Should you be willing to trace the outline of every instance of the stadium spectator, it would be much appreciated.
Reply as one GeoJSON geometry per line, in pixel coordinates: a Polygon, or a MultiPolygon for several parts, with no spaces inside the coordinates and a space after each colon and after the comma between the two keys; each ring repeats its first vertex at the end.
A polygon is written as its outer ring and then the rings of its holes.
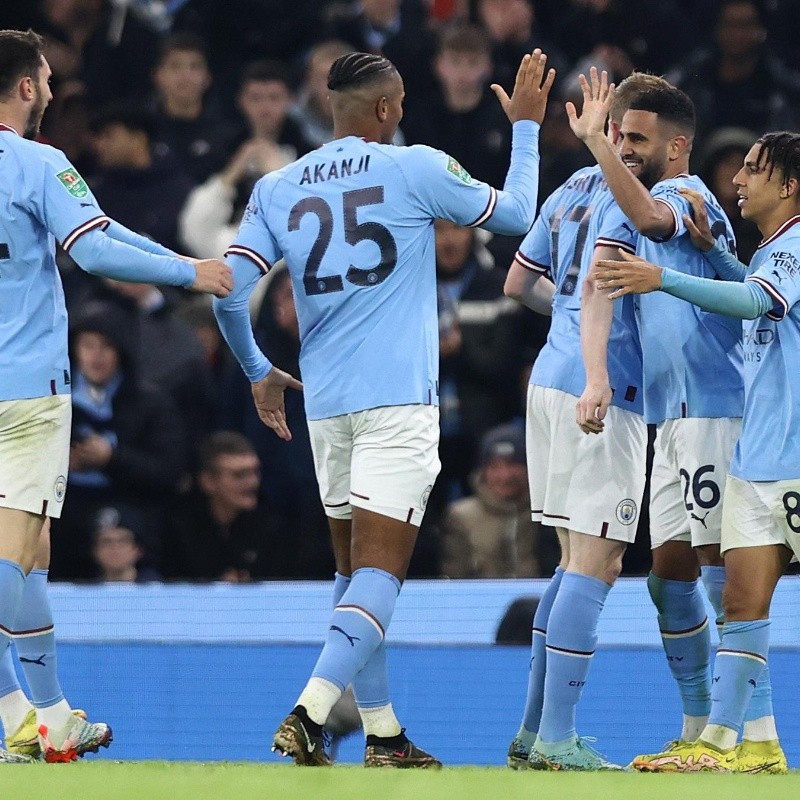
{"type": "Polygon", "coordinates": [[[146,555],[142,535],[147,524],[144,516],[132,507],[119,505],[99,508],[95,521],[95,530],[92,542],[92,556],[96,565],[95,579],[104,582],[115,582],[138,583],[160,581],[162,577],[154,568],[141,564],[146,555]]]}
{"type": "Polygon", "coordinates": [[[363,0],[356,3],[333,5],[326,30],[327,37],[347,42],[352,50],[382,55],[393,62],[403,75],[407,92],[412,96],[426,90],[429,82],[431,58],[433,54],[434,38],[428,23],[428,12],[424,0],[363,0]]]}
{"type": "Polygon", "coordinates": [[[91,557],[91,534],[96,513],[100,507],[117,502],[126,502],[138,506],[148,517],[149,529],[141,534],[150,551],[157,552],[160,516],[166,504],[173,499],[185,462],[183,455],[187,449],[184,433],[172,402],[159,388],[141,381],[137,369],[128,320],[112,306],[91,302],[75,320],[71,333],[73,361],[73,426],[70,450],[70,499],[60,520],[53,522],[52,574],[61,578],[90,578],[95,573],[91,557]]]}
{"type": "Polygon", "coordinates": [[[223,167],[236,133],[235,125],[226,119],[218,108],[207,96],[212,80],[208,67],[204,42],[192,33],[175,33],[163,42],[153,73],[152,81],[156,89],[155,104],[156,121],[155,152],[158,156],[172,155],[197,183],[202,183],[223,167]]]}
{"type": "Polygon", "coordinates": [[[474,177],[495,186],[502,185],[509,163],[511,133],[503,112],[489,88],[492,73],[491,46],[486,34],[476,25],[461,23],[442,32],[434,62],[434,71],[439,89],[431,96],[429,87],[425,95],[410,96],[403,124],[404,135],[409,143],[423,143],[446,152],[456,159],[474,177]]]}
{"type": "Polygon", "coordinates": [[[333,140],[333,118],[327,86],[327,77],[333,61],[353,50],[350,45],[339,40],[326,40],[314,46],[310,51],[306,60],[304,79],[297,93],[296,101],[290,112],[290,116],[298,125],[304,138],[315,148],[333,140]]]}
{"type": "MultiPolygon", "coordinates": [[[[170,396],[175,406],[175,415],[191,446],[212,429],[216,407],[212,372],[199,339],[190,326],[176,315],[178,301],[175,293],[151,284],[107,280],[76,290],[73,295],[73,308],[79,312],[83,303],[96,299],[113,305],[119,310],[131,340],[130,345],[137,371],[141,379],[156,385],[170,396]]],[[[183,453],[187,460],[191,453],[183,453]]]]}
{"type": "Polygon", "coordinates": [[[519,62],[524,54],[538,47],[548,54],[548,63],[556,70],[558,75],[566,74],[568,64],[559,46],[541,31],[537,19],[534,0],[475,0],[475,17],[488,36],[491,43],[491,55],[493,66],[493,80],[507,87],[513,84],[519,62]]]}
{"type": "Polygon", "coordinates": [[[626,77],[634,67],[639,70],[660,74],[670,68],[695,40],[695,32],[678,0],[661,0],[655,3],[644,3],[632,0],[539,0],[540,15],[549,32],[557,41],[573,64],[590,55],[595,58],[610,59],[615,79],[626,77]],[[627,66],[619,71],[624,62],[627,66]]]}
{"type": "Polygon", "coordinates": [[[154,156],[153,139],[155,132],[155,121],[152,114],[140,107],[119,105],[107,107],[94,117],[91,123],[96,166],[88,181],[101,206],[124,225],[142,235],[160,242],[174,251],[182,251],[178,238],[177,218],[195,182],[174,159],[154,156]]]}
{"type": "Polygon", "coordinates": [[[560,557],[554,530],[531,521],[525,446],[525,432],[522,424],[510,423],[491,429],[481,441],[474,495],[456,501],[447,508],[442,528],[443,540],[442,574],[450,578],[516,578],[550,576],[560,557]]]}
{"type": "Polygon", "coordinates": [[[224,169],[191,192],[179,218],[181,236],[189,251],[198,257],[211,252],[221,257],[233,239],[246,204],[256,180],[265,174],[286,165],[313,148],[304,138],[297,123],[288,116],[292,98],[287,70],[280,63],[263,61],[250,64],[244,74],[236,103],[247,125],[238,148],[224,169]]]}
{"type": "Polygon", "coordinates": [[[737,256],[745,263],[749,262],[762,238],[756,225],[750,220],[743,218],[739,212],[737,188],[732,179],[740,169],[744,158],[756,137],[748,130],[736,128],[722,128],[713,132],[702,148],[698,173],[709,188],[730,220],[735,235],[737,256]]]}
{"type": "Polygon", "coordinates": [[[752,131],[793,129],[797,126],[798,116],[796,109],[798,85],[768,47],[763,8],[756,0],[721,0],[713,27],[713,44],[698,49],[669,76],[671,81],[691,97],[695,105],[697,121],[697,140],[702,142],[713,130],[723,127],[741,127],[752,131]]]}
{"type": "Polygon", "coordinates": [[[129,13],[128,5],[102,0],[28,0],[25,18],[18,24],[22,29],[30,27],[44,36],[46,55],[53,71],[54,92],[57,96],[61,91],[76,82],[83,86],[96,106],[127,98],[144,99],[149,90],[149,79],[160,39],[155,30],[135,15],[129,13]]]}
{"type": "Polygon", "coordinates": [[[260,464],[254,449],[247,439],[235,432],[219,431],[200,442],[194,490],[174,506],[170,514],[164,541],[162,564],[165,578],[202,581],[248,582],[256,579],[298,577],[297,534],[282,516],[273,513],[259,501],[260,464]]]}

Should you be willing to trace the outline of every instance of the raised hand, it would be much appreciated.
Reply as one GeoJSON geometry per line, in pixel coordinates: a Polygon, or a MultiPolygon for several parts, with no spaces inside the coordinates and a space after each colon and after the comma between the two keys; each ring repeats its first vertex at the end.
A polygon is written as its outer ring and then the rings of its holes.
{"type": "Polygon", "coordinates": [[[661,286],[663,269],[621,249],[619,251],[623,260],[599,260],[596,265],[596,284],[599,290],[612,290],[608,296],[612,300],[627,294],[644,294],[659,290],[661,286]]]}
{"type": "Polygon", "coordinates": [[[289,441],[293,438],[286,421],[284,393],[287,388],[302,390],[303,386],[301,382],[285,372],[273,367],[266,377],[251,386],[256,409],[260,419],[265,425],[273,430],[282,440],[289,441]]]}
{"type": "Polygon", "coordinates": [[[611,104],[615,94],[615,84],[608,84],[608,76],[605,70],[599,75],[596,67],[591,67],[589,80],[581,73],[579,80],[583,95],[583,103],[581,113],[579,117],[575,106],[571,101],[566,103],[566,109],[571,129],[580,140],[585,141],[593,136],[605,135],[605,125],[611,104]]]}
{"type": "Polygon", "coordinates": [[[492,84],[491,88],[498,98],[507,116],[512,123],[526,119],[541,123],[544,119],[548,97],[555,78],[555,70],[551,69],[545,74],[547,56],[536,48],[532,53],[524,55],[519,68],[511,98],[499,84],[492,84]]]}
{"type": "Polygon", "coordinates": [[[220,298],[227,297],[234,285],[232,271],[228,265],[217,259],[198,260],[194,259],[186,259],[192,262],[196,271],[196,278],[190,288],[195,291],[212,294],[220,298]]]}
{"type": "Polygon", "coordinates": [[[705,200],[702,194],[694,190],[682,187],[678,192],[689,201],[692,211],[691,215],[684,214],[682,218],[687,228],[693,245],[701,251],[706,252],[714,247],[715,239],[709,226],[705,200]]]}

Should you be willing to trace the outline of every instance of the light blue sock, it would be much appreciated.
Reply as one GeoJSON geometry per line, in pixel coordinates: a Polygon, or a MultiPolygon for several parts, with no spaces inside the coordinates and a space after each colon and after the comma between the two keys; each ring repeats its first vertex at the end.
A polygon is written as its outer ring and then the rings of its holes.
{"type": "Polygon", "coordinates": [[[740,730],[754,690],[767,662],[770,620],[766,619],[742,622],[729,622],[724,624],[722,641],[717,653],[713,678],[711,711],[708,722],[736,730],[740,730]]]}
{"type": "Polygon", "coordinates": [[[546,669],[544,685],[544,702],[538,734],[540,739],[548,744],[576,737],[575,723],[576,709],[584,687],[597,643],[597,623],[611,586],[596,578],[567,571],[562,577],[560,586],[550,612],[546,640],[546,669]]]}
{"type": "Polygon", "coordinates": [[[344,690],[361,670],[384,639],[386,629],[390,622],[401,585],[398,579],[389,573],[375,568],[362,568],[354,572],[349,584],[334,611],[324,647],[311,676],[326,680],[344,690]]]}
{"type": "Polygon", "coordinates": [[[13,660],[11,648],[7,646],[4,653],[0,660],[0,698],[4,697],[12,692],[21,690],[21,688],[15,668],[13,660]]]}
{"type": "Polygon", "coordinates": [[[724,623],[724,610],[722,598],[726,575],[724,566],[701,566],[701,578],[709,600],[715,612],[717,625],[720,626],[724,623]]]}
{"type": "Polygon", "coordinates": [[[707,616],[698,581],[688,582],[662,579],[651,572],[647,580],[648,591],[658,612],[658,622],[669,668],[678,685],[684,714],[693,717],[703,717],[708,715],[710,707],[710,635],[707,616]]]}
{"type": "Polygon", "coordinates": [[[527,740],[522,743],[532,747],[539,728],[543,705],[546,658],[546,639],[549,616],[564,574],[564,569],[559,566],[556,570],[540,600],[533,619],[532,641],[528,687],[525,707],[521,731],[517,738],[521,738],[521,733],[527,740]]]}
{"type": "MultiPolygon", "coordinates": [[[[770,672],[767,664],[762,671],[758,679],[745,713],[744,721],[749,722],[767,717],[774,717],[770,672]]],[[[717,624],[721,638],[724,621],[724,611],[722,599],[725,580],[725,568],[721,566],[702,566],[701,575],[708,597],[717,615],[717,624]]]]}
{"type": "Polygon", "coordinates": [[[13,635],[13,623],[17,616],[22,598],[25,582],[25,575],[21,567],[17,564],[8,560],[0,559],[0,657],[4,656],[13,635]]]}
{"type": "Polygon", "coordinates": [[[29,574],[26,580],[20,610],[14,625],[14,639],[19,661],[23,669],[30,690],[32,703],[36,708],[49,707],[65,698],[58,679],[56,648],[52,614],[47,588],[48,570],[34,569],[29,574]]]}
{"type": "MultiPolygon", "coordinates": [[[[390,702],[388,682],[388,674],[386,648],[385,640],[381,642],[360,672],[353,680],[353,691],[358,707],[365,708],[383,707],[390,702]]],[[[334,583],[334,607],[338,604],[349,585],[351,579],[336,572],[334,583]]]]}

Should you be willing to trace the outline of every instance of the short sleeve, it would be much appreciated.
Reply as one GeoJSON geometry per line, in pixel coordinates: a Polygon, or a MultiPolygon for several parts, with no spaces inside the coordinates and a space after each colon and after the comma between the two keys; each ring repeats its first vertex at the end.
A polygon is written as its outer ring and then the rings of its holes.
{"type": "Polygon", "coordinates": [[[550,271],[552,265],[551,250],[551,232],[550,223],[551,215],[546,205],[535,221],[533,226],[523,240],[514,258],[515,263],[530,271],[544,274],[550,271]]]}
{"type": "Polygon", "coordinates": [[[679,186],[672,181],[664,181],[654,187],[652,194],[653,198],[667,207],[670,211],[674,219],[675,229],[671,236],[665,237],[648,237],[653,241],[662,243],[681,236],[686,230],[682,215],[691,213],[689,202],[679,192],[679,186]]]}
{"type": "Polygon", "coordinates": [[[755,282],[765,290],[773,300],[774,306],[766,315],[770,320],[781,321],[800,298],[800,260],[793,252],[800,252],[800,235],[787,242],[780,240],[773,245],[763,264],[744,280],[755,282]],[[788,248],[792,245],[796,245],[791,252],[788,248]]]}
{"type": "Polygon", "coordinates": [[[399,163],[416,197],[421,204],[423,212],[433,218],[447,219],[459,225],[472,227],[484,225],[492,215],[497,204],[497,190],[490,186],[471,177],[458,161],[445,153],[423,145],[416,145],[406,149],[399,163]]]}
{"type": "Polygon", "coordinates": [[[625,215],[616,202],[610,202],[606,208],[600,210],[600,224],[594,246],[605,246],[621,249],[635,255],[638,236],[638,231],[625,215]]]}
{"type": "Polygon", "coordinates": [[[41,208],[42,222],[67,252],[68,252],[80,236],[97,227],[106,228],[111,221],[101,210],[97,201],[83,178],[60,151],[49,147],[45,150],[41,208]]]}
{"type": "Polygon", "coordinates": [[[278,244],[268,226],[266,215],[271,186],[260,182],[255,186],[245,210],[236,238],[227,250],[225,255],[233,254],[243,256],[253,262],[263,274],[267,273],[275,262],[281,258],[282,253],[278,244]]]}

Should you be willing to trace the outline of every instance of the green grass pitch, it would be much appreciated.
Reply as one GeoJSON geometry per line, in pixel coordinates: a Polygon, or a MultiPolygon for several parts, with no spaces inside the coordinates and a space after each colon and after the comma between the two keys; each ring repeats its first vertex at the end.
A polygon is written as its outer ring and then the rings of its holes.
{"type": "Polygon", "coordinates": [[[201,763],[88,761],[69,765],[3,765],[0,777],[3,798],[80,798],[84,800],[242,800],[426,800],[642,800],[706,800],[713,797],[723,800],[780,800],[800,797],[800,772],[784,776],[717,775],[659,775],[595,773],[518,773],[498,768],[447,768],[439,772],[419,771],[368,770],[358,767],[336,767],[329,769],[303,769],[288,765],[269,765],[250,763],[201,763]]]}

